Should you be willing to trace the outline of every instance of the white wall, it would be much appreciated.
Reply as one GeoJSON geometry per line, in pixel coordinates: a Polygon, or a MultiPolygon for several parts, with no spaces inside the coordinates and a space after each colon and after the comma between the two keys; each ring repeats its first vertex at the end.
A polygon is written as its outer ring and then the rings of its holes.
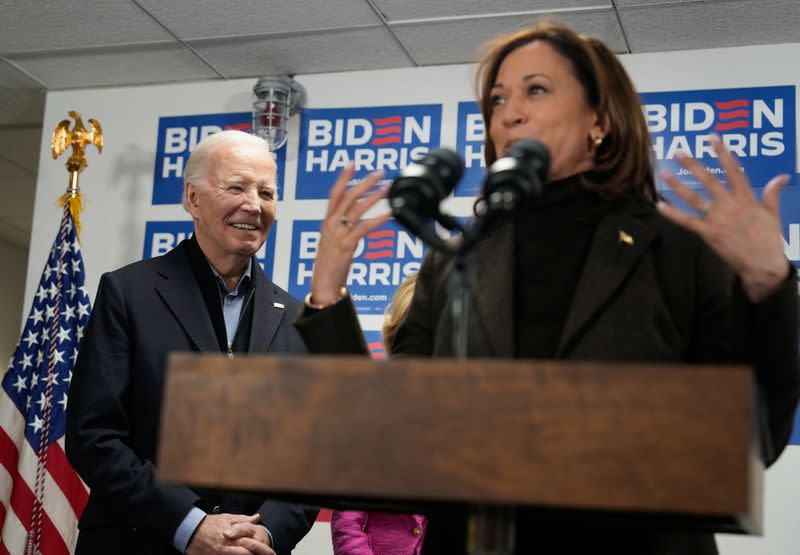
{"type": "Polygon", "coordinates": [[[0,272],[0,361],[5,369],[20,338],[23,307],[23,296],[25,289],[25,280],[28,261],[28,251],[15,244],[0,240],[0,260],[4,269],[0,272]]]}

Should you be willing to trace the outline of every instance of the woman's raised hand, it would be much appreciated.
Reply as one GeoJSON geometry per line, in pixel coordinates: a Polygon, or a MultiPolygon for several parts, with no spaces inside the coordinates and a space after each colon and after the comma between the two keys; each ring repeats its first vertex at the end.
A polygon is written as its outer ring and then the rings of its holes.
{"type": "Polygon", "coordinates": [[[776,290],[787,276],[791,267],[784,255],[781,231],[779,204],[780,192],[790,179],[787,174],[776,176],[765,186],[762,203],[758,201],[747,178],[738,162],[716,135],[711,142],[727,178],[728,187],[707,170],[705,166],[686,154],[676,155],[676,160],[697,179],[710,196],[710,200],[688,187],[672,173],[662,172],[661,176],[675,193],[698,212],[699,216],[690,214],[662,201],[658,205],[659,210],[670,220],[695,232],[738,274],[750,301],[758,302],[776,290]]]}
{"type": "Polygon", "coordinates": [[[391,217],[388,212],[362,221],[362,216],[387,194],[386,187],[380,188],[365,197],[363,196],[383,178],[383,171],[377,171],[370,174],[348,191],[347,186],[354,176],[354,165],[349,165],[340,174],[331,190],[326,215],[321,225],[321,234],[311,281],[311,297],[314,304],[323,306],[337,302],[341,296],[341,288],[345,285],[355,250],[359,241],[370,232],[386,222],[391,217]]]}

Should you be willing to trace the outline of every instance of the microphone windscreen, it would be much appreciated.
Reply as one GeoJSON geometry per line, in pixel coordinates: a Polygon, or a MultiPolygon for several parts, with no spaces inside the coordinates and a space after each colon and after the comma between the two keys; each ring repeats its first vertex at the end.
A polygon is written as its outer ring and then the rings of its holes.
{"type": "Polygon", "coordinates": [[[540,181],[545,182],[548,176],[550,167],[550,153],[547,147],[540,141],[533,139],[524,139],[516,142],[509,148],[505,156],[518,159],[526,166],[535,172],[540,181]]]}

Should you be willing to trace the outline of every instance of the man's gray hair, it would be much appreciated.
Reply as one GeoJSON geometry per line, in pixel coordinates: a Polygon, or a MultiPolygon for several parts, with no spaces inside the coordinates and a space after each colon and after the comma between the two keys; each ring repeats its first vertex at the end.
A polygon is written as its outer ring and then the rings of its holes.
{"type": "Polygon", "coordinates": [[[208,182],[208,175],[209,163],[216,152],[225,147],[245,143],[250,143],[262,146],[269,153],[269,146],[263,138],[240,130],[225,130],[209,136],[200,141],[191,152],[184,171],[184,192],[182,200],[184,209],[189,212],[186,197],[186,188],[189,182],[196,187],[205,187],[208,182]]]}

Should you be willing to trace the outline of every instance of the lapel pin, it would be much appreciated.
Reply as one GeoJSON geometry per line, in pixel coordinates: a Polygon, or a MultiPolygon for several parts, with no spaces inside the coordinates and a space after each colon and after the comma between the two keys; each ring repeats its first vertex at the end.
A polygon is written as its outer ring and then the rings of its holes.
{"type": "Polygon", "coordinates": [[[620,244],[625,244],[629,246],[634,246],[634,241],[633,237],[622,230],[619,230],[618,235],[618,240],[620,244]]]}
{"type": "Polygon", "coordinates": [[[284,309],[285,307],[283,303],[275,302],[274,301],[273,306],[279,309],[284,309]]]}

